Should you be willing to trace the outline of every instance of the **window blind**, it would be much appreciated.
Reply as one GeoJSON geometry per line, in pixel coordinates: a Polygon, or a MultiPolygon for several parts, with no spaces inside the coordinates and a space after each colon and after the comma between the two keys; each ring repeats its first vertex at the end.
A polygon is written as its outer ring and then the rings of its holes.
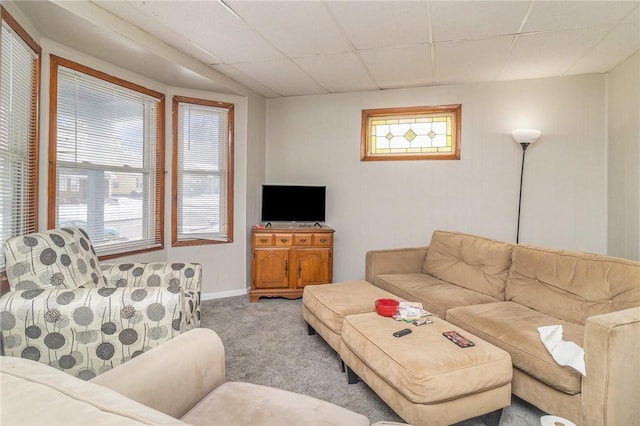
{"type": "Polygon", "coordinates": [[[175,214],[177,230],[176,241],[195,240],[206,240],[226,242],[231,240],[228,199],[230,189],[229,170],[230,152],[229,125],[231,104],[224,107],[183,102],[177,102],[177,164],[175,172],[177,177],[175,214]]]}
{"type": "Polygon", "coordinates": [[[99,256],[119,254],[161,247],[162,187],[161,161],[162,157],[161,128],[163,109],[162,99],[66,66],[57,66],[56,146],[54,162],[56,185],[55,197],[56,227],[78,227],[86,229],[99,256]]]}
{"type": "MultiPolygon", "coordinates": [[[[37,182],[37,110],[38,100],[37,89],[39,82],[39,52],[34,51],[21,37],[15,29],[5,20],[8,14],[1,8],[2,26],[0,38],[0,244],[12,236],[27,234],[35,231],[37,226],[37,208],[36,204],[37,182]]],[[[4,255],[0,246],[0,271],[5,269],[4,255]]]]}

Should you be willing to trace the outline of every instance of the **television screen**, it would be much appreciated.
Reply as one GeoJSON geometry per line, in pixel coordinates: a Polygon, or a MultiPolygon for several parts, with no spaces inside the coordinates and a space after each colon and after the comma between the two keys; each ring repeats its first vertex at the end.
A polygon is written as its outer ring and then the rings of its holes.
{"type": "Polygon", "coordinates": [[[277,221],[288,222],[325,222],[326,194],[326,186],[277,185],[262,185],[262,222],[273,222],[277,221]]]}

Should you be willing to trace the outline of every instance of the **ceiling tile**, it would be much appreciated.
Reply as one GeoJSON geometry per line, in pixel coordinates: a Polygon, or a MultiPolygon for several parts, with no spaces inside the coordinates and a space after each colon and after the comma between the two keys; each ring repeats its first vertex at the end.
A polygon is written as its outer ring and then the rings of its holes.
{"type": "Polygon", "coordinates": [[[618,26],[590,51],[574,65],[569,69],[569,73],[574,74],[578,74],[600,72],[606,72],[612,69],[634,52],[640,48],[640,25],[636,24],[626,24],[618,26]]]}
{"type": "Polygon", "coordinates": [[[515,36],[503,36],[484,40],[464,41],[436,44],[435,49],[435,84],[487,81],[495,81],[500,73],[509,56],[509,52],[515,36]]]}
{"type": "Polygon", "coordinates": [[[259,33],[277,48],[291,57],[344,52],[352,51],[350,44],[329,13],[324,3],[320,2],[281,2],[249,1],[231,1],[226,3],[259,33]]]}
{"type": "Polygon", "coordinates": [[[431,22],[433,29],[433,42],[456,40],[468,40],[485,38],[502,35],[516,34],[527,13],[530,3],[522,1],[507,2],[503,1],[461,1],[445,2],[431,2],[431,22]]]}
{"type": "Polygon", "coordinates": [[[427,18],[427,3],[422,1],[405,2],[401,1],[333,1],[327,3],[333,16],[350,39],[354,46],[358,49],[378,48],[396,46],[408,46],[422,44],[429,42],[427,18]]]}
{"type": "Polygon", "coordinates": [[[323,87],[330,92],[341,92],[354,91],[375,90],[379,88],[372,80],[367,71],[360,61],[356,54],[350,53],[344,53],[342,54],[306,56],[308,57],[300,58],[294,60],[303,70],[323,87]]]}
{"type": "Polygon", "coordinates": [[[417,86],[423,86],[432,84],[431,49],[429,45],[422,45],[409,47],[376,49],[364,50],[359,52],[360,56],[379,86],[384,89],[417,86]]]}
{"type": "Polygon", "coordinates": [[[222,60],[211,53],[204,50],[191,41],[178,31],[171,30],[148,14],[136,7],[131,2],[119,1],[93,1],[100,7],[121,18],[130,22],[134,22],[137,27],[142,29],[160,39],[169,45],[181,51],[206,64],[216,63],[220,63],[222,60]]]}
{"type": "Polygon", "coordinates": [[[294,63],[288,60],[277,60],[275,61],[243,63],[234,65],[243,73],[257,82],[282,96],[294,96],[304,94],[322,94],[328,92],[312,79],[294,63]]]}
{"type": "Polygon", "coordinates": [[[637,6],[622,22],[625,23],[632,23],[636,24],[640,23],[640,2],[636,2],[637,6]]]}
{"type": "Polygon", "coordinates": [[[152,1],[1,1],[24,12],[27,25],[65,48],[74,49],[159,82],[178,87],[244,92],[233,80],[267,97],[392,88],[493,80],[536,78],[583,73],[608,72],[640,47],[640,1],[552,1],[532,0],[510,1],[489,0],[485,1],[376,1],[256,0],[152,1]],[[515,36],[521,26],[524,33],[515,36]]]}
{"type": "Polygon", "coordinates": [[[638,7],[638,1],[536,1],[523,30],[524,32],[537,31],[551,31],[567,29],[574,29],[611,24],[616,24],[634,9],[638,7]]]}
{"type": "Polygon", "coordinates": [[[231,78],[239,83],[264,96],[269,98],[272,97],[279,97],[280,95],[272,90],[261,84],[245,74],[233,65],[227,65],[221,64],[219,65],[211,65],[211,68],[231,78]]]}
{"type": "Polygon", "coordinates": [[[508,61],[498,79],[508,80],[530,78],[538,78],[565,75],[571,66],[586,54],[591,46],[603,38],[611,28],[603,27],[594,27],[590,29],[569,30],[561,32],[532,34],[519,36],[508,61]]]}
{"type": "MultiPolygon", "coordinates": [[[[177,42],[172,38],[172,34],[177,33],[182,34],[183,38],[205,50],[225,63],[232,63],[248,61],[261,61],[282,58],[282,54],[268,43],[264,39],[241,20],[236,17],[217,1],[133,1],[128,3],[140,13],[156,21],[150,24],[148,20],[136,20],[136,25],[158,38],[169,44],[177,43],[179,48],[189,48],[194,46],[185,46],[184,42],[177,42]]],[[[126,15],[122,16],[123,10],[114,12],[123,19],[131,19],[126,15]]]]}
{"type": "Polygon", "coordinates": [[[21,2],[21,9],[37,27],[42,36],[46,37],[64,46],[72,46],[75,50],[94,57],[98,55],[99,59],[106,62],[154,80],[169,85],[189,87],[200,90],[218,91],[228,93],[228,88],[190,70],[181,64],[168,60],[145,49],[118,33],[94,25],[82,19],[78,19],[71,13],[49,2],[21,2]],[[64,31],[60,31],[59,22],[65,22],[64,31]],[[96,46],[108,46],[108,48],[96,49],[96,46]]]}

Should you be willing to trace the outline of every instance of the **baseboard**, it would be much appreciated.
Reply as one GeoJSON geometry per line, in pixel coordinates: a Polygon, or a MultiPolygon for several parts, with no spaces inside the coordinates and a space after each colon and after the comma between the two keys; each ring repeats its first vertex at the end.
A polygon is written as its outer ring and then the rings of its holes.
{"type": "Polygon", "coordinates": [[[210,300],[231,297],[245,295],[247,294],[249,289],[240,289],[236,290],[233,290],[220,292],[201,294],[201,300],[210,300]]]}

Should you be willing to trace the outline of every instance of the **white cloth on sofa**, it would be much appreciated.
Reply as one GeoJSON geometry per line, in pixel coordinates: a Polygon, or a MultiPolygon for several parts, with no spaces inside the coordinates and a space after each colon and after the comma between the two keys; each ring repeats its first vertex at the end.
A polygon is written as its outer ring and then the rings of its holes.
{"type": "Polygon", "coordinates": [[[584,358],[584,349],[575,343],[570,341],[566,341],[562,339],[563,335],[563,329],[562,325],[554,325],[541,327],[538,328],[542,343],[556,362],[560,365],[570,366],[578,371],[584,376],[586,376],[586,372],[584,358]]]}

